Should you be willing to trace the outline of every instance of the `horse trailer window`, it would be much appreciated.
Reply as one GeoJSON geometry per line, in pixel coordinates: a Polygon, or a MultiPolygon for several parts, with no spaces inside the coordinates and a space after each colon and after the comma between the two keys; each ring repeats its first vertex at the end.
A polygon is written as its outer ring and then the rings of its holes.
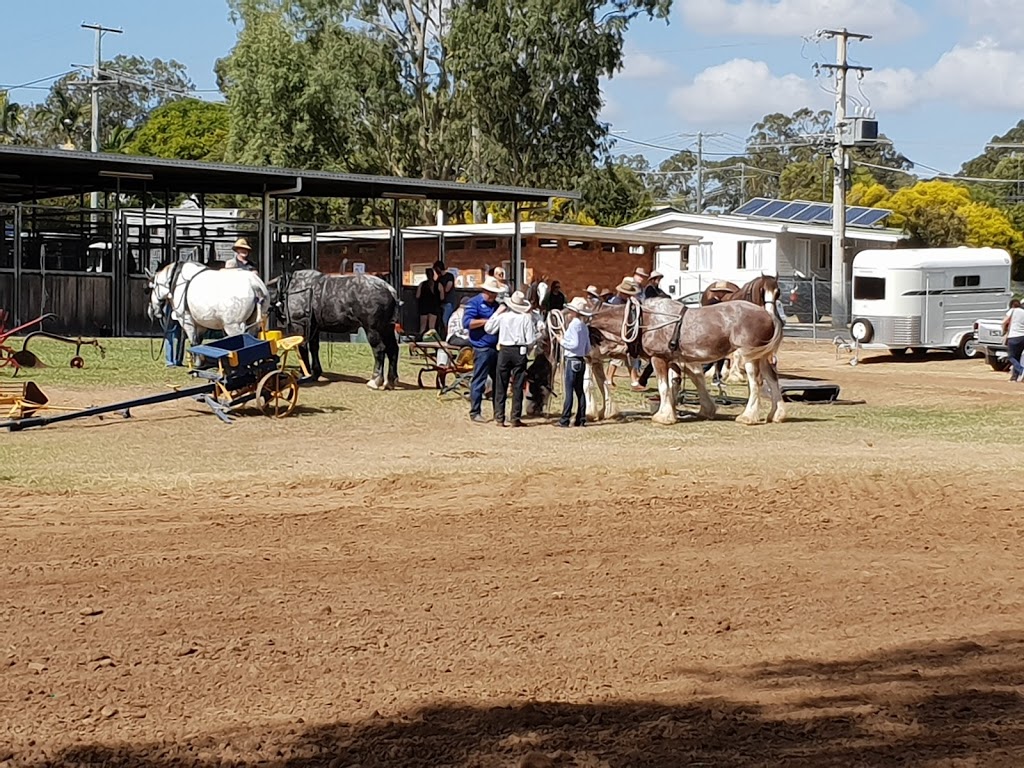
{"type": "Polygon", "coordinates": [[[954,277],[954,287],[975,287],[980,286],[980,275],[958,275],[954,277]]]}
{"type": "Polygon", "coordinates": [[[854,281],[854,299],[859,300],[883,300],[885,297],[885,292],[886,282],[885,278],[857,276],[854,281]]]}

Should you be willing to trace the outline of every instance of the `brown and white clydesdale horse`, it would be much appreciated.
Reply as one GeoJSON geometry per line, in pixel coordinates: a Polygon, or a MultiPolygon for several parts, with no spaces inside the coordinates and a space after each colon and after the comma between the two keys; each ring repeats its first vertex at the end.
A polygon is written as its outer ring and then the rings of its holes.
{"type": "MultiPolygon", "coordinates": [[[[711,284],[703,291],[700,301],[701,306],[709,306],[723,302],[741,300],[750,302],[767,309],[767,296],[772,295],[778,297],[781,293],[777,278],[769,275],[762,275],[746,283],[742,287],[727,281],[717,281],[711,284]]],[[[735,352],[729,361],[728,381],[744,382],[743,366],[735,352]]],[[[716,361],[713,382],[718,383],[724,381],[722,374],[726,359],[716,361]]],[[[785,317],[779,302],[775,301],[774,310],[785,325],[785,317]]]]}
{"type": "Polygon", "coordinates": [[[674,365],[695,383],[701,403],[700,416],[713,419],[716,408],[707,391],[702,366],[737,352],[747,373],[749,393],[747,406],[736,421],[743,424],[758,423],[761,388],[766,384],[771,401],[767,422],[782,422],[786,417],[774,359],[783,338],[783,324],[774,307],[777,295],[770,292],[766,295],[767,307],[763,308],[746,301],[730,301],[692,309],[680,308],[679,303],[664,299],[652,299],[644,304],[644,331],[641,338],[643,351],[652,361],[662,404],[652,420],[661,424],[673,424],[677,419],[678,379],[673,380],[670,374],[674,365]]]}

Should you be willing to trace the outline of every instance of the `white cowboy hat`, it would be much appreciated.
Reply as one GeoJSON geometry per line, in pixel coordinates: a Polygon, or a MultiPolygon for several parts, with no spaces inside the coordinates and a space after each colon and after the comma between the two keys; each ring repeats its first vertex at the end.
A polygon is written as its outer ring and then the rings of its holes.
{"type": "Polygon", "coordinates": [[[479,289],[482,292],[487,292],[495,294],[502,292],[502,287],[493,276],[488,276],[481,285],[479,289]]]}
{"type": "Polygon", "coordinates": [[[623,279],[621,283],[616,287],[616,291],[623,294],[633,296],[640,294],[640,289],[636,282],[629,277],[623,279]]]}
{"type": "Polygon", "coordinates": [[[242,250],[251,251],[251,249],[246,239],[244,238],[237,239],[232,247],[233,250],[237,250],[242,249],[242,250]]]}
{"type": "Polygon", "coordinates": [[[510,310],[520,313],[525,313],[531,310],[531,304],[526,300],[525,295],[520,291],[516,291],[504,301],[506,305],[510,310]]]}
{"type": "Polygon", "coordinates": [[[586,293],[591,296],[595,298],[600,298],[601,294],[598,291],[597,287],[594,285],[588,285],[586,289],[586,293]]]}
{"type": "Polygon", "coordinates": [[[647,280],[650,276],[645,269],[641,267],[637,267],[633,274],[641,277],[647,280]]]}
{"type": "Polygon", "coordinates": [[[664,274],[656,270],[651,272],[651,273],[648,279],[652,281],[656,279],[663,278],[664,274]]]}
{"type": "Polygon", "coordinates": [[[587,300],[582,297],[576,297],[564,306],[563,311],[567,311],[574,312],[580,315],[591,316],[591,314],[587,300]]]}

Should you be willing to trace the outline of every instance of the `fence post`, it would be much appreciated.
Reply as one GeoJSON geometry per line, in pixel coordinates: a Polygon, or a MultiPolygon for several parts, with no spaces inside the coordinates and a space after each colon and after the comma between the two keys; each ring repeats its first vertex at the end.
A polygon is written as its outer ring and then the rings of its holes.
{"type": "Polygon", "coordinates": [[[817,331],[818,317],[817,302],[816,279],[816,274],[812,272],[811,282],[812,298],[812,340],[815,345],[817,342],[817,331]]]}

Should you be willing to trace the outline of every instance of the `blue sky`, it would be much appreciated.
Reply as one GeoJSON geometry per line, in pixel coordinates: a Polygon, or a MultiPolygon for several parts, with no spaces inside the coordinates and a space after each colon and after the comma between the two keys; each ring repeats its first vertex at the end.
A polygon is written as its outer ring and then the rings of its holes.
{"type": "MultiPolygon", "coordinates": [[[[616,151],[646,154],[655,164],[675,150],[694,146],[694,132],[725,134],[707,138],[706,151],[725,154],[739,149],[752,124],[769,111],[790,112],[802,106],[831,108],[828,80],[814,77],[813,64],[835,61],[835,43],[806,40],[819,28],[841,26],[873,36],[868,42],[851,42],[851,62],[875,67],[859,84],[851,84],[851,96],[875,110],[882,129],[926,176],[928,167],[949,173],[980,152],[991,136],[1005,132],[1024,116],[1024,0],[675,0],[670,23],[638,21],[628,35],[625,68],[607,83],[604,117],[620,135],[616,151]],[[632,144],[630,140],[660,145],[664,150],[632,144]]],[[[60,73],[92,60],[92,33],[78,27],[83,20],[124,28],[124,34],[105,37],[104,56],[126,53],[181,60],[200,90],[215,89],[213,63],[231,49],[236,33],[221,0],[178,0],[174,2],[37,0],[4,3],[4,45],[0,47],[0,86],[16,85],[60,73]]],[[[27,88],[13,91],[15,101],[29,102],[44,96],[46,91],[27,88]]]]}

